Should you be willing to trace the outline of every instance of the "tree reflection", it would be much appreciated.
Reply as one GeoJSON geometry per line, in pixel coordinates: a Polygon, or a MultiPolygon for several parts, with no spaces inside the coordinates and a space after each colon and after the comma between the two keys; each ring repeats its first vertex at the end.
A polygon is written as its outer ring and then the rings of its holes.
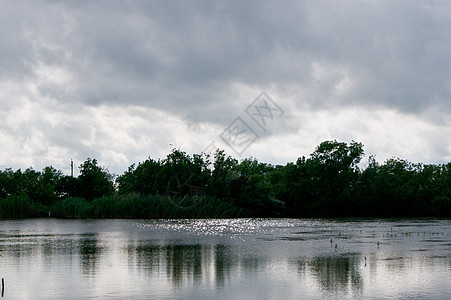
{"type": "Polygon", "coordinates": [[[224,286],[224,283],[227,278],[229,278],[232,268],[233,270],[234,263],[236,265],[240,263],[241,258],[234,261],[232,258],[231,251],[230,247],[222,245],[217,245],[212,249],[214,250],[215,274],[216,286],[220,287],[224,286]]]}
{"type": "Polygon", "coordinates": [[[231,247],[223,245],[201,245],[197,244],[193,245],[185,244],[168,245],[136,244],[131,243],[127,246],[126,250],[128,254],[129,263],[133,262],[137,264],[139,269],[145,269],[152,273],[163,271],[172,284],[176,287],[189,284],[193,284],[197,285],[204,284],[213,283],[217,286],[223,286],[225,281],[230,277],[231,270],[240,263],[240,259],[236,259],[231,256],[231,247]]]}
{"type": "Polygon", "coordinates": [[[84,275],[91,275],[95,273],[96,265],[104,248],[98,245],[98,239],[94,237],[87,239],[83,239],[79,241],[79,250],[80,258],[84,275]]]}
{"type": "Polygon", "coordinates": [[[165,251],[166,265],[166,271],[168,276],[176,286],[180,285],[185,281],[191,281],[191,279],[198,282],[202,273],[201,260],[201,245],[170,245],[163,248],[164,253],[165,251]]]}
{"type": "Polygon", "coordinates": [[[309,273],[315,278],[323,291],[347,291],[349,288],[353,291],[361,291],[363,288],[363,278],[359,268],[361,260],[359,256],[329,256],[325,257],[317,257],[309,259],[298,259],[298,270],[304,274],[309,273]]]}
{"type": "Polygon", "coordinates": [[[160,262],[160,252],[161,254],[160,246],[151,244],[144,244],[140,243],[138,244],[132,243],[127,246],[126,251],[128,257],[129,265],[137,264],[138,266],[142,266],[137,270],[159,270],[160,265],[159,260],[160,262]],[[145,268],[141,267],[145,265],[145,268]]]}

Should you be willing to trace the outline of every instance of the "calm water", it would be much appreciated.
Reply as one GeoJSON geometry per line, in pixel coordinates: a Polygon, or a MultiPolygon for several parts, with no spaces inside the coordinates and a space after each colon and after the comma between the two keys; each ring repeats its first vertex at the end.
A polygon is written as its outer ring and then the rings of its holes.
{"type": "Polygon", "coordinates": [[[387,298],[406,299],[451,299],[451,220],[396,220],[350,221],[274,219],[190,220],[73,220],[33,219],[29,220],[0,220],[0,277],[5,279],[4,299],[11,299],[192,299],[354,299],[358,298],[373,299],[387,298]]]}

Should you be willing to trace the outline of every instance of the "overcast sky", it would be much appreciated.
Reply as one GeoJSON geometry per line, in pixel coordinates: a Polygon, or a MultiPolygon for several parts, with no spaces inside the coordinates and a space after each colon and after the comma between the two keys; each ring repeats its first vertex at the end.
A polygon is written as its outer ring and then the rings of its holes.
{"type": "Polygon", "coordinates": [[[133,163],[143,162],[147,157],[164,159],[174,146],[189,153],[200,153],[214,146],[239,159],[252,156],[265,163],[282,164],[311,154],[320,142],[333,139],[349,143],[353,140],[363,143],[366,155],[374,154],[379,162],[391,157],[399,157],[413,162],[446,163],[451,162],[451,1],[285,1],[281,4],[275,1],[109,1],[1,1],[0,22],[0,169],[33,167],[37,171],[50,164],[68,174],[71,157],[77,166],[87,158],[95,158],[112,172],[121,174],[133,163]]]}

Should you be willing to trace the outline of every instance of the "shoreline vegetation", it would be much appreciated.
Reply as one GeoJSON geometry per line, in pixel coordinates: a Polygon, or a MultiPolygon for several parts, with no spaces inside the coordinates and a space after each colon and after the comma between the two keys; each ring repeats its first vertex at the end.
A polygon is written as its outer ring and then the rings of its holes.
{"type": "Polygon", "coordinates": [[[149,158],[137,165],[132,164],[124,174],[116,177],[106,169],[98,165],[97,160],[88,158],[80,167],[79,177],[66,176],[51,166],[45,168],[40,172],[29,168],[24,171],[8,169],[0,171],[0,218],[20,218],[49,217],[64,218],[139,218],[148,219],[173,218],[283,217],[298,218],[315,217],[451,217],[451,163],[438,165],[413,163],[397,158],[391,158],[381,164],[376,161],[374,156],[370,156],[365,168],[358,167],[364,154],[363,144],[353,141],[348,144],[334,140],[322,142],[308,158],[302,157],[283,166],[262,163],[251,157],[238,161],[219,149],[211,156],[202,153],[190,155],[176,148],[165,159],[157,160],[149,158]]]}

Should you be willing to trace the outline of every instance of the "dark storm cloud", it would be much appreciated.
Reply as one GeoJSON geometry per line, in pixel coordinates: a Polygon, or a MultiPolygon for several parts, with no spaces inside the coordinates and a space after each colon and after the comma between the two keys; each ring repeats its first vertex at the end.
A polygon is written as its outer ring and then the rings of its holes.
{"type": "Polygon", "coordinates": [[[69,88],[53,84],[43,84],[38,88],[42,94],[63,101],[78,101],[93,105],[104,103],[140,104],[170,110],[177,114],[194,116],[186,111],[195,111],[207,118],[201,111],[212,102],[223,109],[233,100],[227,90],[233,82],[264,88],[269,85],[282,90],[288,85],[297,85],[311,91],[311,106],[320,107],[327,105],[383,105],[414,112],[434,103],[449,109],[450,83],[450,57],[451,27],[449,14],[442,13],[449,7],[445,2],[401,1],[356,2],[352,1],[286,1],[283,5],[265,1],[249,1],[240,4],[226,1],[162,2],[136,1],[45,1],[41,2],[8,2],[2,14],[2,66],[3,77],[26,73],[42,64],[58,66],[68,70],[73,76],[69,88]],[[352,92],[342,99],[331,92],[344,76],[348,76],[353,84],[352,92]],[[316,78],[312,75],[314,63],[338,71],[327,78],[316,78]]]}
{"type": "MultiPolygon", "coordinates": [[[[269,1],[106,1],[3,1],[0,16],[0,116],[9,120],[7,124],[0,124],[0,141],[18,141],[4,157],[21,149],[21,143],[45,138],[49,148],[67,149],[64,155],[77,152],[82,156],[100,156],[109,148],[117,147],[112,155],[120,160],[120,154],[137,153],[147,156],[146,143],[155,143],[160,152],[168,146],[168,139],[188,136],[191,128],[218,128],[218,134],[264,90],[285,110],[283,127],[285,137],[297,135],[305,129],[318,130],[305,137],[313,143],[332,132],[355,138],[356,121],[349,121],[356,112],[368,111],[367,119],[361,120],[361,127],[378,133],[379,115],[370,113],[377,110],[399,116],[407,115],[433,123],[443,130],[447,129],[451,103],[451,4],[443,1],[285,1],[281,3],[269,1]],[[110,107],[127,124],[116,138],[121,122],[105,116],[110,107]],[[325,110],[329,113],[319,128],[306,118],[315,118],[325,110]],[[328,123],[335,114],[345,126],[328,123]],[[130,137],[128,148],[120,148],[126,137],[130,137]],[[182,123],[166,124],[171,117],[182,123]],[[21,106],[27,107],[28,116],[22,112],[21,106]],[[183,125],[189,130],[177,132],[183,125]],[[66,118],[72,118],[76,121],[71,123],[66,118]]],[[[445,158],[449,150],[447,144],[439,146],[435,137],[430,147],[438,147],[445,158]]]]}

